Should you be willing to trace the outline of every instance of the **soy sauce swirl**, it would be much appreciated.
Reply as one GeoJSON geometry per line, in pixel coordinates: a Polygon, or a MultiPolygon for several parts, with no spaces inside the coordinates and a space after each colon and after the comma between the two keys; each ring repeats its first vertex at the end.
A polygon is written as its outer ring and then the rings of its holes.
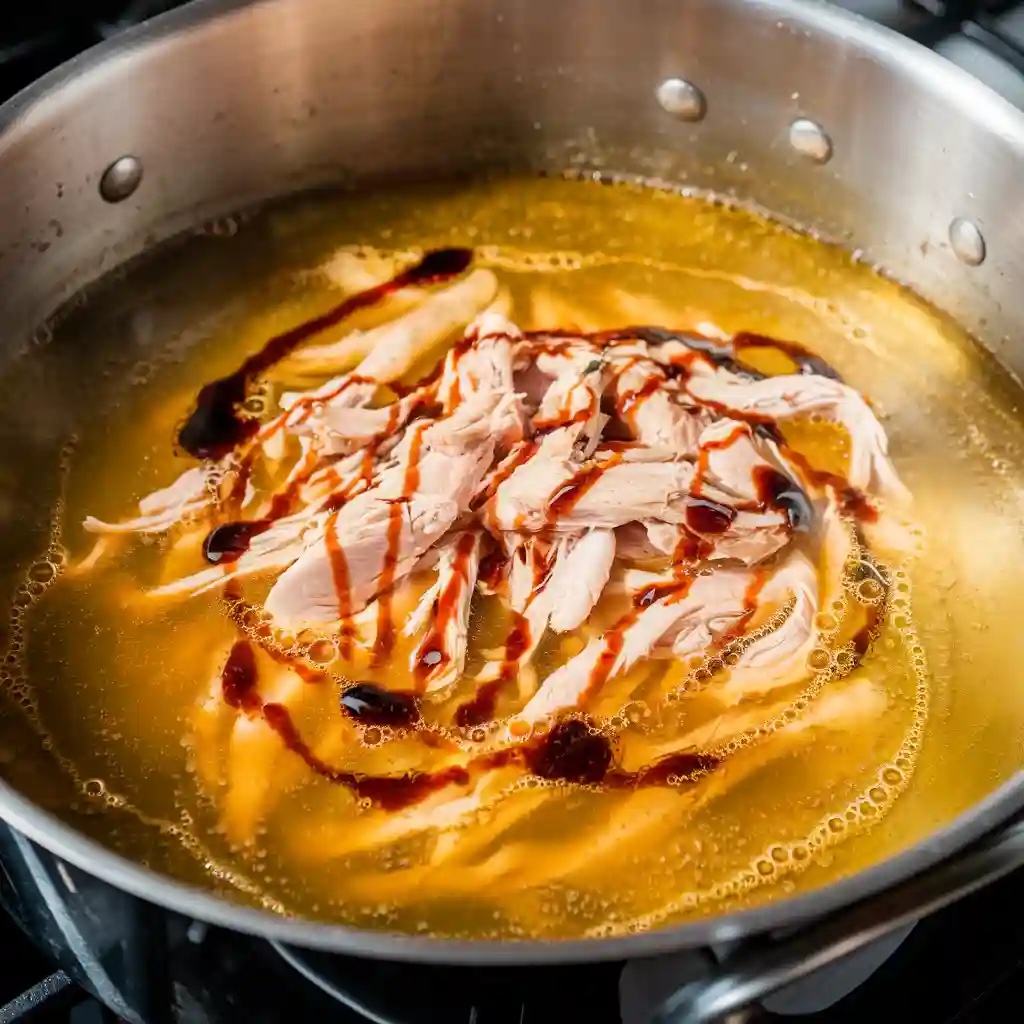
{"type": "Polygon", "coordinates": [[[399,727],[408,727],[414,725],[419,719],[418,706],[414,695],[407,692],[387,690],[370,683],[358,683],[345,689],[340,698],[341,707],[350,716],[361,724],[368,725],[399,727]]]}
{"type": "Polygon", "coordinates": [[[359,310],[375,304],[393,292],[409,286],[437,283],[462,273],[469,267],[473,255],[470,249],[451,248],[430,251],[415,265],[402,271],[390,280],[349,297],[328,311],[268,340],[260,350],[247,358],[234,373],[204,385],[197,396],[195,408],[179,431],[178,442],[183,450],[196,458],[219,460],[255,434],[259,426],[257,419],[243,415],[240,408],[246,399],[249,386],[253,379],[264,373],[313,336],[337,324],[359,310]]]}

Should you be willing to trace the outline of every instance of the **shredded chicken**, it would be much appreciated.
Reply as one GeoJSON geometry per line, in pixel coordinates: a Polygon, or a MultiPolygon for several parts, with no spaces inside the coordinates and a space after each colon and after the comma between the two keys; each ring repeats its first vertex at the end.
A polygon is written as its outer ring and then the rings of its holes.
{"type": "Polygon", "coordinates": [[[83,524],[86,531],[99,534],[136,533],[160,533],[179,523],[205,511],[214,504],[216,499],[214,490],[210,485],[210,475],[205,467],[194,467],[187,470],[172,484],[145,497],[139,501],[140,515],[133,519],[118,523],[108,523],[91,516],[86,518],[83,524]]]}
{"type": "Polygon", "coordinates": [[[745,416],[771,421],[782,420],[800,415],[816,414],[833,420],[845,428],[851,438],[851,454],[848,478],[850,486],[899,500],[906,500],[907,493],[888,460],[888,438],[865,401],[856,391],[833,379],[815,375],[802,375],[770,377],[756,381],[745,380],[724,370],[718,370],[715,374],[694,376],[687,385],[690,395],[698,401],[729,416],[745,416]]]}
{"type": "Polygon", "coordinates": [[[470,604],[478,573],[482,538],[478,531],[466,531],[456,534],[439,549],[438,579],[420,604],[429,603],[429,611],[413,613],[417,627],[424,619],[427,627],[411,658],[411,667],[414,672],[425,669],[425,692],[430,693],[454,685],[463,674],[467,653],[470,604]]]}
{"type": "MultiPolygon", "coordinates": [[[[118,524],[86,519],[85,530],[102,534],[204,531],[208,565],[150,590],[153,599],[204,592],[233,579],[264,578],[263,608],[276,631],[312,631],[379,650],[393,595],[413,592],[400,630],[415,698],[479,700],[518,675],[518,693],[502,693],[506,723],[493,742],[513,750],[575,713],[644,659],[715,660],[734,642],[737,650],[704,687],[732,718],[707,724],[708,735],[727,736],[758,717],[743,701],[767,699],[809,677],[811,652],[824,643],[820,612],[838,601],[856,542],[847,519],[851,491],[861,492],[862,504],[906,496],[889,458],[886,435],[863,397],[836,379],[811,373],[758,379],[730,363],[730,340],[645,328],[586,335],[523,333],[505,317],[493,273],[478,269],[439,289],[402,288],[397,320],[294,351],[282,368],[289,380],[317,378],[315,387],[278,394],[278,410],[226,458],[187,469],[174,483],[141,500],[137,517],[118,524]],[[850,434],[848,476],[815,474],[787,448],[773,423],[806,413],[833,419],[850,434]],[[509,623],[506,642],[469,656],[478,595],[485,595],[509,623]],[[544,639],[568,646],[559,666],[540,679],[544,639]]],[[[281,741],[266,703],[286,709],[308,698],[306,678],[277,659],[259,702],[226,712],[214,686],[196,711],[197,742],[220,735],[226,718],[236,718],[226,758],[228,832],[239,842],[251,836],[266,812],[281,741]]],[[[499,797],[528,764],[510,761],[473,775],[471,753],[456,746],[443,763],[465,769],[375,835],[338,836],[337,848],[351,851],[459,820],[499,797]]],[[[663,752],[689,748],[703,733],[660,740],[663,752]]],[[[200,757],[200,774],[211,786],[217,767],[200,757]]],[[[454,722],[488,720],[476,708],[454,722]]],[[[328,771],[307,752],[306,763],[328,771]]]]}

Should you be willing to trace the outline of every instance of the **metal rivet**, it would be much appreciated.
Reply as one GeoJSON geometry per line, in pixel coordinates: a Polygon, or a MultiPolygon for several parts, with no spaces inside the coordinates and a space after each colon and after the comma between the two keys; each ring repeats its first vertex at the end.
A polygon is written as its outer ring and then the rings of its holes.
{"type": "Polygon", "coordinates": [[[703,93],[694,84],[681,79],[673,78],[665,80],[659,87],[656,94],[659,103],[666,112],[679,120],[693,122],[700,121],[706,113],[706,103],[703,93]]]}
{"type": "Polygon", "coordinates": [[[984,238],[976,224],[968,219],[957,217],[952,220],[949,227],[948,235],[951,247],[956,256],[964,263],[971,266],[979,266],[986,258],[986,246],[984,238]]]}
{"type": "Polygon", "coordinates": [[[832,142],[827,134],[821,126],[807,118],[799,118],[790,125],[789,132],[789,144],[796,152],[814,162],[821,164],[827,163],[832,155],[832,142]]]}
{"type": "Polygon", "coordinates": [[[100,196],[107,202],[116,203],[128,198],[136,191],[143,177],[143,168],[139,159],[130,155],[125,155],[116,160],[103,172],[99,185],[100,196]]]}

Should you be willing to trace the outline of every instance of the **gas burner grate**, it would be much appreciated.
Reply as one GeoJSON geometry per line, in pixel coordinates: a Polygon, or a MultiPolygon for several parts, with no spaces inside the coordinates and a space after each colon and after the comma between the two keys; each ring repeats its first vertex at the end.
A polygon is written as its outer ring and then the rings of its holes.
{"type": "Polygon", "coordinates": [[[909,30],[906,34],[933,48],[959,34],[976,42],[1024,76],[1024,19],[1021,15],[1019,0],[903,0],[908,7],[915,8],[927,15],[916,32],[909,30]]]}

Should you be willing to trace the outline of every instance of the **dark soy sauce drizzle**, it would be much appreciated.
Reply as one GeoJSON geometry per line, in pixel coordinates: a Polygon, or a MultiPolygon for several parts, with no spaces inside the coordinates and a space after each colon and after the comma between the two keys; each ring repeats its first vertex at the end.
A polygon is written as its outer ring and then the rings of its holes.
{"type": "Polygon", "coordinates": [[[433,793],[450,785],[467,785],[471,777],[469,768],[454,766],[434,772],[411,772],[396,776],[375,776],[340,770],[327,764],[317,756],[303,739],[286,708],[279,704],[268,704],[263,707],[264,718],[289,750],[300,756],[313,771],[332,782],[345,786],[360,798],[368,799],[384,810],[399,810],[416,803],[433,793]]]}
{"type": "Polygon", "coordinates": [[[841,376],[829,363],[800,344],[795,342],[783,340],[748,332],[741,332],[732,338],[732,347],[735,355],[740,358],[743,351],[758,348],[772,348],[783,353],[795,363],[800,374],[821,376],[837,381],[842,381],[841,376]]]}
{"type": "Polygon", "coordinates": [[[419,461],[421,457],[423,430],[413,426],[400,497],[390,501],[386,536],[387,541],[379,583],[377,631],[373,654],[375,663],[380,663],[393,649],[395,638],[395,626],[391,612],[393,593],[400,553],[402,533],[409,510],[409,503],[419,487],[420,475],[419,461]]]}
{"type": "Polygon", "coordinates": [[[341,694],[340,705],[346,713],[361,724],[368,725],[407,728],[416,724],[419,719],[418,705],[414,694],[398,691],[390,691],[366,682],[347,687],[341,694]]]}
{"type": "MultiPolygon", "coordinates": [[[[586,332],[563,329],[549,329],[526,332],[523,337],[550,341],[545,350],[552,354],[562,351],[572,339],[580,338],[609,345],[636,340],[656,345],[677,341],[715,365],[750,380],[764,379],[766,374],[742,362],[742,351],[758,348],[773,348],[787,356],[797,367],[799,373],[820,375],[841,382],[842,376],[823,359],[799,343],[743,331],[728,340],[719,340],[707,337],[691,330],[677,330],[651,325],[637,325],[627,327],[586,332]]],[[[678,366],[674,368],[678,372],[686,368],[678,366]]]]}
{"type": "Polygon", "coordinates": [[[448,664],[450,657],[444,645],[444,631],[454,615],[461,596],[469,581],[469,564],[480,541],[475,533],[468,531],[461,535],[457,543],[452,568],[451,578],[434,603],[434,617],[429,632],[422,645],[423,652],[415,667],[416,676],[421,680],[448,664]]]}
{"type": "Polygon", "coordinates": [[[623,461],[620,453],[613,453],[610,457],[600,462],[594,462],[579,471],[569,480],[555,491],[546,504],[545,514],[548,522],[552,523],[562,516],[568,515],[585,494],[596,485],[607,470],[623,461]]]}
{"type": "Polygon", "coordinates": [[[254,538],[270,529],[273,524],[273,519],[229,522],[216,527],[203,539],[202,554],[206,561],[215,564],[228,564],[234,562],[246,552],[254,538]]]}
{"type": "Polygon", "coordinates": [[[684,752],[664,757],[653,763],[634,772],[615,770],[605,777],[604,784],[619,788],[625,788],[648,785],[666,785],[673,777],[683,780],[693,781],[715,769],[720,763],[720,759],[710,754],[695,752],[684,752]]]}
{"type": "Polygon", "coordinates": [[[498,678],[479,687],[471,700],[460,705],[455,714],[455,723],[461,727],[469,727],[481,725],[493,718],[498,695],[502,687],[514,678],[519,661],[529,646],[531,637],[528,620],[520,614],[515,613],[512,628],[506,638],[503,664],[498,678]]]}
{"type": "Polygon", "coordinates": [[[608,737],[593,731],[583,720],[569,719],[556,724],[535,748],[528,750],[526,757],[527,765],[533,774],[546,779],[589,784],[601,783],[611,766],[613,755],[612,745],[608,737]]]}
{"type": "Polygon", "coordinates": [[[736,374],[755,379],[760,379],[764,376],[760,372],[744,366],[737,361],[736,353],[729,342],[718,341],[690,331],[677,331],[654,326],[633,326],[622,331],[623,336],[637,338],[650,344],[662,344],[673,341],[680,342],[692,351],[703,356],[715,365],[736,374]]]}
{"type": "Polygon", "coordinates": [[[798,343],[749,332],[738,333],[729,341],[717,341],[691,331],[674,331],[652,326],[630,327],[619,333],[625,335],[632,333],[635,337],[653,344],[678,341],[709,359],[715,365],[750,379],[763,379],[765,375],[742,361],[742,353],[746,350],[761,348],[773,348],[787,356],[797,366],[799,374],[818,375],[837,381],[843,380],[838,372],[822,358],[798,343]]]}
{"type": "Polygon", "coordinates": [[[791,530],[795,532],[806,532],[810,529],[813,518],[813,511],[809,498],[800,486],[788,476],[770,467],[764,466],[756,466],[753,472],[755,486],[760,502],[785,514],[791,530]]]}
{"type": "Polygon", "coordinates": [[[239,640],[233,646],[221,675],[221,689],[223,700],[228,706],[247,713],[257,713],[261,710],[262,702],[257,691],[258,675],[255,653],[252,647],[247,641],[239,640]]]}
{"type": "Polygon", "coordinates": [[[831,487],[835,492],[841,513],[863,522],[876,522],[879,514],[866,494],[850,485],[844,477],[814,467],[802,453],[787,447],[786,457],[799,466],[802,473],[817,485],[823,487],[831,487]]]}
{"type": "Polygon", "coordinates": [[[693,752],[670,755],[636,771],[627,771],[613,766],[614,754],[612,744],[608,737],[596,731],[581,719],[567,719],[558,723],[536,745],[526,747],[525,761],[532,774],[546,779],[624,789],[647,785],[666,785],[670,778],[693,780],[717,767],[719,760],[711,755],[693,752]]]}
{"type": "Polygon", "coordinates": [[[688,752],[668,756],[638,770],[629,772],[613,767],[613,750],[611,742],[606,736],[592,731],[586,723],[577,719],[561,720],[545,735],[532,742],[482,755],[462,766],[458,765],[428,772],[414,771],[395,776],[376,776],[340,770],[321,760],[303,739],[286,708],[281,704],[269,703],[262,707],[264,718],[289,750],[297,754],[313,771],[332,782],[346,786],[359,797],[370,800],[380,808],[391,811],[406,808],[451,785],[467,786],[477,773],[521,762],[533,774],[549,780],[625,789],[648,785],[665,785],[671,777],[693,781],[717,767],[720,761],[712,755],[688,752]]]}
{"type": "Polygon", "coordinates": [[[418,263],[385,282],[348,298],[325,313],[270,339],[258,352],[250,356],[231,374],[205,385],[198,394],[195,408],[181,428],[178,437],[180,448],[197,458],[217,460],[224,457],[240,444],[250,439],[259,427],[259,420],[242,415],[239,408],[245,401],[250,382],[273,366],[314,335],[337,324],[358,310],[375,304],[388,295],[404,287],[436,283],[460,274],[468,268],[472,260],[472,250],[453,248],[430,251],[418,263]]]}
{"type": "Polygon", "coordinates": [[[505,682],[503,677],[480,686],[472,698],[458,707],[454,717],[455,723],[459,726],[465,728],[481,725],[493,719],[499,691],[505,682]]]}
{"type": "Polygon", "coordinates": [[[690,497],[687,502],[685,511],[687,528],[701,535],[714,535],[724,533],[736,518],[737,512],[733,508],[705,498],[698,498],[690,497]]]}

